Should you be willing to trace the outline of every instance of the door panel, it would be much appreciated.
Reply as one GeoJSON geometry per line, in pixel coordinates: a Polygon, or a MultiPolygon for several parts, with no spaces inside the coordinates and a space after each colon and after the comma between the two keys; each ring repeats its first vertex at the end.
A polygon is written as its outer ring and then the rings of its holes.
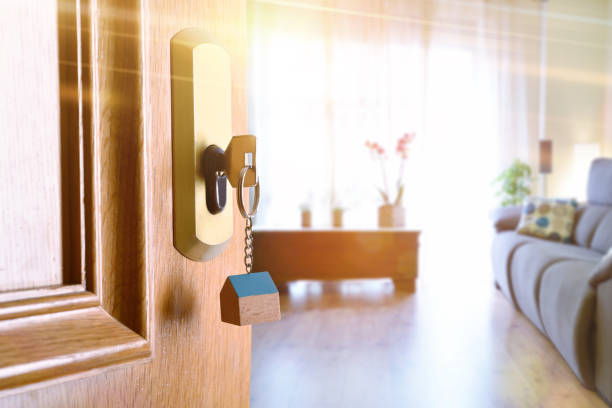
{"type": "MultiPolygon", "coordinates": [[[[69,259],[81,266],[84,284],[68,285],[77,275],[63,275],[63,296],[50,288],[21,293],[25,298],[7,297],[5,304],[15,303],[5,314],[14,320],[8,326],[0,326],[0,388],[3,373],[12,375],[0,400],[0,406],[26,407],[165,407],[248,406],[250,367],[250,328],[233,326],[220,322],[219,293],[226,276],[240,270],[243,221],[235,208],[234,236],[228,248],[212,262],[200,263],[187,260],[172,247],[172,159],[169,39],[185,27],[202,26],[227,49],[232,58],[233,135],[247,132],[245,78],[246,10],[245,0],[102,0],[76,3],[83,29],[79,32],[82,43],[82,98],[78,117],[83,130],[78,165],[62,167],[62,196],[75,187],[66,187],[67,175],[80,171],[83,181],[76,190],[82,199],[70,202],[69,207],[81,204],[83,214],[67,227],[73,233],[61,243],[71,242],[68,248],[84,255],[69,259]],[[35,361],[50,362],[32,378],[19,377],[17,369],[2,370],[9,363],[20,369],[35,361]],[[41,317],[13,318],[32,312],[28,302],[35,304],[41,317]],[[21,343],[24,350],[36,350],[29,359],[14,350],[21,343]],[[66,356],[73,358],[71,366],[57,365],[66,356]],[[81,231],[78,245],[74,246],[74,231],[81,231]],[[66,306],[65,296],[80,306],[66,306]]],[[[62,137],[70,117],[60,112],[62,137]]],[[[75,150],[62,147],[61,158],[75,150]]]]}
{"type": "Polygon", "coordinates": [[[2,114],[0,148],[4,155],[0,163],[1,180],[0,187],[0,249],[0,291],[32,288],[40,286],[58,285],[62,283],[62,247],[60,202],[61,196],[60,181],[61,177],[58,52],[57,0],[26,0],[0,3],[3,9],[0,15],[0,46],[3,56],[0,66],[0,108],[2,114]]]}
{"type": "MultiPolygon", "coordinates": [[[[100,147],[101,134],[96,122],[99,93],[90,80],[97,76],[96,43],[91,35],[94,24],[86,1],[76,0],[47,1],[35,4],[31,2],[7,2],[0,4],[3,8],[3,69],[0,118],[7,131],[2,133],[1,146],[6,149],[0,175],[2,190],[2,259],[10,261],[0,277],[0,322],[0,395],[12,395],[47,384],[93,373],[110,366],[150,360],[151,348],[146,326],[133,323],[147,320],[148,311],[139,306],[141,297],[146,299],[146,279],[143,296],[132,298],[126,297],[110,306],[99,282],[122,282],[117,271],[105,269],[104,237],[120,231],[112,222],[105,222],[118,199],[105,197],[102,186],[115,183],[100,172],[103,156],[100,147]],[[130,302],[133,320],[118,312],[130,302]]],[[[143,260],[145,251],[131,253],[130,259],[143,260]]]]}

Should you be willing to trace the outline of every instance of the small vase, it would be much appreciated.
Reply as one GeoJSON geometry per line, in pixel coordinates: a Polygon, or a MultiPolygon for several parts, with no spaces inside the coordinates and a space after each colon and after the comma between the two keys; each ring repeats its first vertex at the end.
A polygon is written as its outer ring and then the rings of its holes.
{"type": "Polygon", "coordinates": [[[342,227],[343,210],[341,209],[334,209],[332,212],[332,223],[333,227],[340,228],[342,227]]]}
{"type": "Polygon", "coordinates": [[[301,226],[304,228],[310,228],[311,226],[311,211],[309,210],[305,210],[301,211],[301,226]]]}
{"type": "Polygon", "coordinates": [[[405,209],[399,205],[397,206],[389,204],[379,206],[378,213],[378,224],[380,228],[405,227],[405,209]]]}

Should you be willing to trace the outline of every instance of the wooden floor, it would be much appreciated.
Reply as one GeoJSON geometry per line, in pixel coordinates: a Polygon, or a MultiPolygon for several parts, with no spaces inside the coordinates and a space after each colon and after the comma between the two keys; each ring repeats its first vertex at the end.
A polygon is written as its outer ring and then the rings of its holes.
{"type": "Polygon", "coordinates": [[[596,394],[583,388],[550,342],[497,291],[485,280],[469,282],[453,273],[451,278],[421,271],[415,296],[395,290],[391,280],[349,281],[335,283],[297,282],[290,285],[281,296],[282,321],[253,327],[251,403],[252,408],[297,407],[552,407],[606,407],[596,394]]]}

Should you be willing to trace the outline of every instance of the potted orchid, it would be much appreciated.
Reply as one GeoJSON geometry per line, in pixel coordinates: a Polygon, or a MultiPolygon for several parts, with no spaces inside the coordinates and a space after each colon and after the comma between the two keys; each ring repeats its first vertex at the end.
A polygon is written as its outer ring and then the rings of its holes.
{"type": "Polygon", "coordinates": [[[405,224],[405,212],[402,203],[405,185],[403,180],[405,164],[407,160],[410,147],[416,136],[414,132],[408,132],[398,139],[395,150],[399,163],[398,175],[395,181],[395,188],[396,194],[394,199],[392,199],[392,192],[387,175],[387,163],[389,159],[385,149],[381,145],[376,142],[366,141],[366,147],[369,151],[372,159],[380,165],[382,176],[382,187],[378,188],[380,194],[383,202],[378,211],[378,221],[379,227],[403,227],[405,224]]]}

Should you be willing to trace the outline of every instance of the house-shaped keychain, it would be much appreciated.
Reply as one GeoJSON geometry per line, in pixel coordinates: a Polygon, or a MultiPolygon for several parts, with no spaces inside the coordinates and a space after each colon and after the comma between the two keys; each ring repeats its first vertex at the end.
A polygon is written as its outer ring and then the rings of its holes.
{"type": "Polygon", "coordinates": [[[280,320],[280,314],[279,293],[271,277],[268,272],[254,272],[252,273],[229,276],[226,281],[220,293],[221,313],[221,320],[224,322],[241,326],[280,320]]]}

